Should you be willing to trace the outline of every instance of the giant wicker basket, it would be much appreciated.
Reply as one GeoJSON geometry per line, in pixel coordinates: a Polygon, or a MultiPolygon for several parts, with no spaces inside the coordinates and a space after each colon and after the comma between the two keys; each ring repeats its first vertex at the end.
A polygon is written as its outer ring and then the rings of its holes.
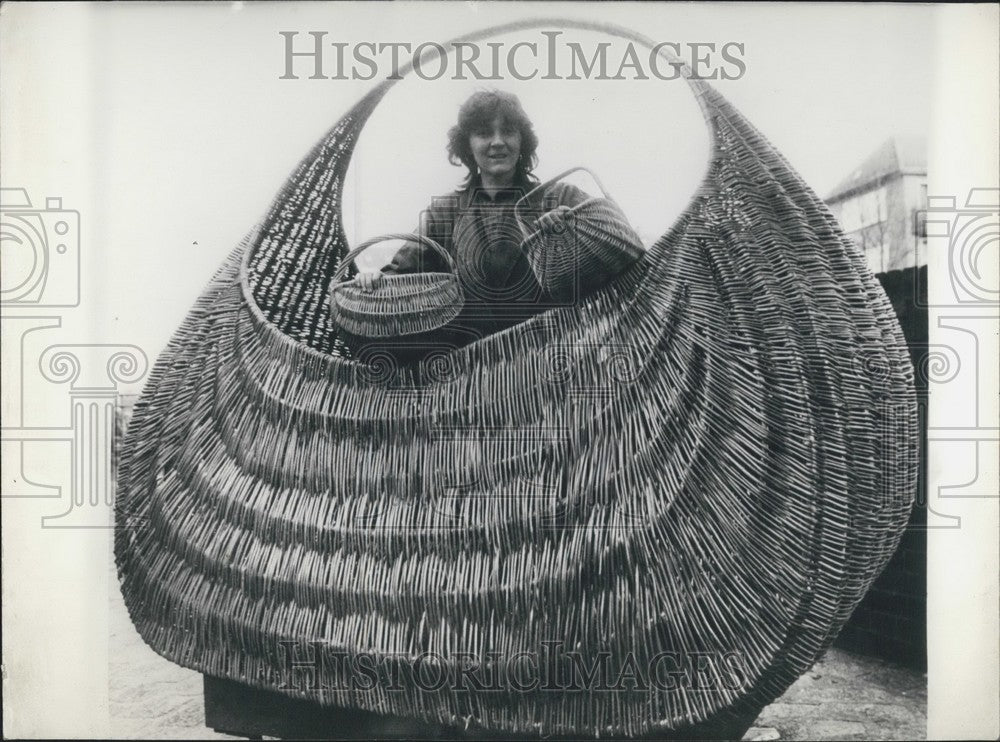
{"type": "MultiPolygon", "coordinates": [[[[124,599],[140,635],[161,655],[188,668],[315,701],[509,733],[628,735],[672,729],[759,707],[777,697],[822,655],[894,550],[911,507],[916,477],[916,404],[906,346],[892,308],[858,251],[820,200],[766,139],[714,89],[682,68],[705,114],[712,141],[711,161],[699,190],[672,228],[617,280],[572,306],[559,307],[414,368],[352,359],[327,311],[330,280],[347,251],[339,207],[343,181],[359,131],[394,81],[383,81],[349,111],[299,164],[262,222],[223,263],[159,359],[133,414],[119,471],[115,548],[124,599]],[[348,677],[351,663],[319,662],[311,682],[290,682],[290,663],[315,659],[314,649],[405,672],[348,677]],[[523,670],[591,668],[606,665],[611,685],[546,678],[526,685],[523,670]],[[437,682],[435,675],[477,663],[517,670],[504,682],[437,682]]],[[[651,47],[653,42],[625,29],[587,22],[532,20],[465,36],[466,42],[520,29],[561,27],[605,31],[651,47]]]]}

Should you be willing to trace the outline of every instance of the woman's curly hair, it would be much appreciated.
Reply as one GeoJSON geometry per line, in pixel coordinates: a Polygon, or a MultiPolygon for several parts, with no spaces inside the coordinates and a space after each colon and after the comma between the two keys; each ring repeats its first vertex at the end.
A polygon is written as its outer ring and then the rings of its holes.
{"type": "Polygon", "coordinates": [[[476,130],[489,127],[498,115],[503,122],[517,127],[521,136],[521,148],[514,175],[515,182],[533,182],[537,180],[532,173],[537,161],[538,138],[529,119],[516,95],[501,90],[482,90],[475,93],[466,100],[459,109],[458,123],[449,130],[447,149],[449,160],[453,165],[464,165],[469,170],[464,185],[470,185],[476,177],[477,167],[470,145],[470,137],[476,130]]]}

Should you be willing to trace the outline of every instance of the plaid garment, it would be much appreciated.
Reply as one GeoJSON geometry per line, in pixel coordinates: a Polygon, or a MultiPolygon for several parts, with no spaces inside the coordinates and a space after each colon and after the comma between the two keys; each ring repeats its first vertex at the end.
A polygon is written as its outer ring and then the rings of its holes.
{"type": "MultiPolygon", "coordinates": [[[[491,193],[474,181],[468,187],[434,199],[421,216],[418,232],[438,242],[455,260],[465,299],[463,311],[452,324],[454,329],[469,335],[469,341],[507,328],[553,306],[553,301],[540,286],[521,248],[523,238],[513,207],[534,186],[529,182],[491,193]]],[[[429,271],[450,271],[438,254],[420,243],[406,242],[382,271],[385,275],[429,271]]],[[[542,214],[563,205],[572,207],[589,198],[588,194],[571,184],[557,183],[531,198],[519,211],[529,225],[542,214]]]]}

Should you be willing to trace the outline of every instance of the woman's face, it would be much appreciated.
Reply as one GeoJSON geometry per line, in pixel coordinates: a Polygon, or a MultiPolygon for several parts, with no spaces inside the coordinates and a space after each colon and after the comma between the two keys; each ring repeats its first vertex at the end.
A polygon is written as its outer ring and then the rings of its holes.
{"type": "Polygon", "coordinates": [[[470,136],[470,148],[481,173],[490,180],[503,182],[512,181],[521,148],[521,134],[517,128],[497,116],[491,123],[472,132],[470,136]]]}

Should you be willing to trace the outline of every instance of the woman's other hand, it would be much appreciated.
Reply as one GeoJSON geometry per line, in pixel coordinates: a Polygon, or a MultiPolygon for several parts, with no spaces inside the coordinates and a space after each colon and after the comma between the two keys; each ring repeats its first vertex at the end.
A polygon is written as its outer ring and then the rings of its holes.
{"type": "Polygon", "coordinates": [[[561,234],[565,231],[571,206],[562,205],[544,214],[543,214],[536,220],[536,224],[543,234],[561,234]]]}
{"type": "Polygon", "coordinates": [[[380,272],[374,271],[376,272],[359,272],[354,279],[359,287],[366,291],[370,291],[378,287],[385,276],[380,272]]]}

